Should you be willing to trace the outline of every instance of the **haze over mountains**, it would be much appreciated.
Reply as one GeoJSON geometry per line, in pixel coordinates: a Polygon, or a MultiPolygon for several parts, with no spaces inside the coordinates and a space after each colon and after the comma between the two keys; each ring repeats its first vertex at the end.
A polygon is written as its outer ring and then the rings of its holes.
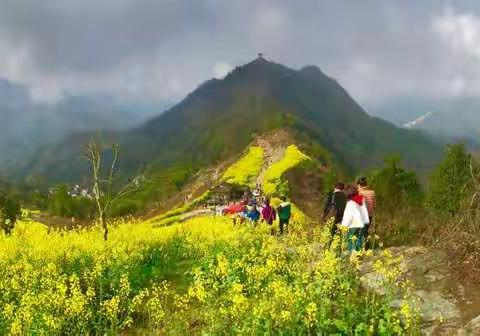
{"type": "Polygon", "coordinates": [[[81,131],[103,129],[125,129],[139,124],[154,114],[158,114],[162,107],[158,105],[151,105],[138,103],[132,104],[118,102],[110,97],[68,96],[56,103],[44,103],[33,101],[29,95],[27,88],[23,86],[4,79],[0,79],[0,171],[4,172],[12,169],[16,169],[17,165],[45,145],[57,143],[73,133],[81,131]]]}
{"type": "MultiPolygon", "coordinates": [[[[319,146],[330,152],[334,159],[350,169],[363,169],[379,163],[387,155],[400,154],[409,166],[422,169],[431,166],[440,156],[440,147],[422,133],[398,128],[382,120],[371,117],[359,106],[337,82],[323,73],[315,66],[307,66],[299,70],[294,70],[260,57],[244,66],[238,67],[222,80],[209,80],[196,89],[181,102],[168,111],[138,127],[123,131],[104,132],[103,139],[107,142],[119,142],[121,149],[122,172],[132,175],[140,166],[161,167],[170,167],[178,165],[186,165],[196,168],[206,166],[240,153],[256,135],[277,129],[287,129],[304,144],[319,146]]],[[[62,143],[40,150],[24,167],[23,173],[34,172],[47,176],[51,180],[78,180],[87,174],[87,165],[78,158],[82,148],[92,135],[87,132],[75,134],[62,143]]]]}
{"type": "Polygon", "coordinates": [[[411,128],[427,130],[439,136],[444,137],[448,140],[463,139],[478,143],[480,142],[480,98],[474,97],[450,98],[441,97],[433,98],[397,97],[385,101],[371,110],[374,115],[389,121],[400,127],[408,126],[411,128]]]}

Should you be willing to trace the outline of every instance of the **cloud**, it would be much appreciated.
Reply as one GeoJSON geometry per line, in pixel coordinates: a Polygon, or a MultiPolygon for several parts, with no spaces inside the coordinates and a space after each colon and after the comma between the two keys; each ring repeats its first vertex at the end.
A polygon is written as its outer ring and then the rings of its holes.
{"type": "Polygon", "coordinates": [[[443,67],[442,71],[443,75],[438,81],[438,90],[452,96],[480,96],[480,14],[456,9],[450,6],[444,8],[443,12],[432,19],[431,28],[437,39],[441,44],[444,57],[443,67]]]}
{"type": "Polygon", "coordinates": [[[468,13],[457,13],[451,8],[447,6],[445,13],[433,19],[432,25],[434,31],[438,33],[447,46],[460,53],[463,53],[471,57],[480,58],[480,17],[474,14],[468,13]]]}
{"type": "Polygon", "coordinates": [[[125,99],[162,101],[179,99],[208,78],[223,76],[231,66],[248,62],[261,51],[270,59],[298,68],[307,64],[314,64],[336,79],[361,103],[369,104],[394,96],[410,94],[428,96],[480,94],[480,68],[477,63],[480,56],[480,4],[469,0],[447,1],[435,0],[413,1],[368,0],[364,1],[264,0],[225,1],[215,0],[194,1],[188,0],[70,0],[16,1],[0,0],[2,7],[0,14],[0,76],[29,87],[32,97],[41,101],[55,101],[69,95],[111,95],[125,99]]]}
{"type": "Polygon", "coordinates": [[[216,62],[212,70],[212,74],[214,78],[219,79],[223,79],[233,68],[231,65],[224,62],[216,62]]]}

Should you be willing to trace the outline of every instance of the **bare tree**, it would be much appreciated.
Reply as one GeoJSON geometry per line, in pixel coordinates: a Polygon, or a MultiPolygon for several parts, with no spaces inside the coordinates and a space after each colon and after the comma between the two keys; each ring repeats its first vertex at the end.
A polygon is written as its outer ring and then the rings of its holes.
{"type": "Polygon", "coordinates": [[[475,162],[471,157],[469,165],[470,176],[471,178],[470,185],[471,186],[467,185],[463,188],[471,195],[465,200],[465,209],[456,226],[459,231],[463,232],[466,228],[473,232],[478,232],[479,227],[478,223],[478,219],[480,207],[480,171],[478,166],[475,162]]]}
{"type": "Polygon", "coordinates": [[[478,169],[476,168],[474,163],[473,158],[471,158],[469,167],[470,169],[470,174],[472,179],[473,189],[473,190],[469,206],[469,209],[473,209],[475,205],[475,204],[480,197],[480,174],[478,173],[478,169]]]}
{"type": "Polygon", "coordinates": [[[93,198],[95,202],[97,210],[97,218],[104,232],[104,240],[108,240],[108,220],[107,216],[110,209],[113,204],[130,193],[138,189],[139,185],[139,178],[137,177],[132,179],[116,192],[114,192],[113,185],[118,162],[120,146],[116,143],[110,147],[104,147],[100,140],[92,138],[85,149],[85,157],[90,162],[92,177],[92,186],[93,198]],[[112,154],[112,158],[108,165],[108,170],[104,170],[104,163],[102,159],[103,155],[106,150],[110,150],[112,154]]]}

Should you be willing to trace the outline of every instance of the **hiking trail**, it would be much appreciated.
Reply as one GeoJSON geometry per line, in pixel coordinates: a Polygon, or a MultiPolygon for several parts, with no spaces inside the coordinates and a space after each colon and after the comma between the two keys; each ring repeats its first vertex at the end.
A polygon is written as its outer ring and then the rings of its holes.
{"type": "Polygon", "coordinates": [[[262,167],[260,172],[256,179],[256,183],[262,185],[263,183],[265,174],[269,167],[280,160],[284,157],[287,146],[288,146],[286,141],[289,137],[288,133],[279,131],[272,134],[265,136],[261,136],[256,139],[256,144],[264,150],[264,158],[262,167]]]}

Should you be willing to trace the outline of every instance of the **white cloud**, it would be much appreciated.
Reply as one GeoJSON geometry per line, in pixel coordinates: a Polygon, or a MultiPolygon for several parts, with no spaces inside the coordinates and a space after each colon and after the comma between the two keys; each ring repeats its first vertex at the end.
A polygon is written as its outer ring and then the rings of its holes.
{"type": "Polygon", "coordinates": [[[44,78],[40,84],[36,85],[30,86],[29,91],[28,91],[31,98],[34,102],[43,103],[55,103],[62,99],[64,96],[63,92],[63,88],[59,84],[55,78],[48,79],[44,78]]]}
{"type": "Polygon", "coordinates": [[[212,74],[214,78],[219,79],[223,79],[233,68],[230,64],[223,62],[216,62],[212,70],[212,74]]]}
{"type": "Polygon", "coordinates": [[[373,75],[376,69],[376,68],[375,64],[369,61],[363,60],[357,60],[352,63],[352,71],[358,75],[361,76],[366,76],[373,75]]]}
{"type": "Polygon", "coordinates": [[[480,16],[470,13],[457,13],[451,8],[446,8],[443,14],[437,17],[432,20],[432,25],[434,32],[438,33],[446,45],[458,52],[480,59],[480,16]]]}

